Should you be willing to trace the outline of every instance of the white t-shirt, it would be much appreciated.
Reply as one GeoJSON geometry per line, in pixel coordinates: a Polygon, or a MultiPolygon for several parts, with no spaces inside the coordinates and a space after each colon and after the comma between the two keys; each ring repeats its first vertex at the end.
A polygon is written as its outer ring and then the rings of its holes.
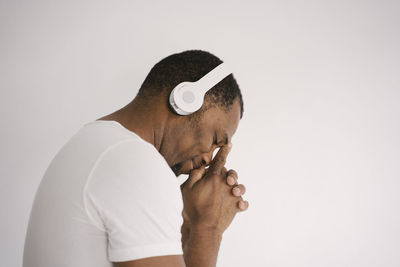
{"type": "Polygon", "coordinates": [[[146,257],[183,254],[181,246],[181,232],[183,203],[178,180],[162,156],[155,147],[124,127],[116,121],[95,121],[84,125],[57,154],[46,171],[35,197],[28,228],[24,251],[24,267],[84,267],[111,267],[113,262],[133,260],[146,257]]]}

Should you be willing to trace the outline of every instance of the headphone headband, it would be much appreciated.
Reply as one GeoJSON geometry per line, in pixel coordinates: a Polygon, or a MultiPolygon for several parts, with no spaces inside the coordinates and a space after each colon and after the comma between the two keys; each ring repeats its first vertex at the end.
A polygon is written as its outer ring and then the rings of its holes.
{"type": "Polygon", "coordinates": [[[205,93],[221,81],[226,77],[232,73],[228,68],[226,64],[227,63],[222,63],[216,67],[201,78],[196,82],[196,86],[205,93]]]}

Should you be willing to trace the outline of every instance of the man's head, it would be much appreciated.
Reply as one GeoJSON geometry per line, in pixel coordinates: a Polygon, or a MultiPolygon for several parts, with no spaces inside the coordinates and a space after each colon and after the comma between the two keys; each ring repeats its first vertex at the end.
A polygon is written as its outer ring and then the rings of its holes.
{"type": "Polygon", "coordinates": [[[213,151],[225,143],[230,141],[237,128],[239,121],[243,114],[243,99],[238,85],[232,74],[228,76],[206,93],[204,103],[201,109],[191,115],[183,116],[175,114],[169,104],[169,94],[176,85],[184,81],[196,81],[212,70],[222,62],[219,58],[207,52],[197,50],[193,50],[171,55],[160,61],[153,67],[140,88],[136,100],[149,105],[161,103],[160,109],[165,105],[169,114],[164,131],[163,138],[159,151],[164,156],[176,175],[183,173],[189,173],[191,169],[210,164],[213,151]]]}

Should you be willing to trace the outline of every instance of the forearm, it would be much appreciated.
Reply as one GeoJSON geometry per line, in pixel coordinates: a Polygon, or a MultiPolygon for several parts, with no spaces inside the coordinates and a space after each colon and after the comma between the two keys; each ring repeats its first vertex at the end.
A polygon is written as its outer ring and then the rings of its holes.
{"type": "Polygon", "coordinates": [[[220,233],[215,230],[209,228],[193,227],[188,231],[186,233],[188,237],[184,240],[184,236],[182,236],[182,240],[185,241],[184,248],[184,257],[185,263],[187,267],[216,267],[217,257],[221,241],[222,241],[222,233],[220,233]]]}
{"type": "Polygon", "coordinates": [[[190,222],[189,224],[187,220],[184,220],[184,221],[181,228],[181,240],[183,253],[186,254],[188,246],[188,242],[190,235],[190,222]]]}

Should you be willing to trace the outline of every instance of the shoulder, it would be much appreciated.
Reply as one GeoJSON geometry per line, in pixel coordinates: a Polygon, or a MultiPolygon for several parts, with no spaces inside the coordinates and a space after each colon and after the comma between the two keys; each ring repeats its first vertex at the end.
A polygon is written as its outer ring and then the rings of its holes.
{"type": "Polygon", "coordinates": [[[168,191],[176,193],[179,188],[179,184],[178,180],[162,155],[156,149],[152,144],[148,143],[141,139],[136,138],[120,141],[114,144],[105,149],[98,159],[88,179],[92,189],[100,189],[109,191],[118,188],[122,191],[128,190],[131,191],[138,187],[143,192],[157,191],[163,188],[168,191]]]}
{"type": "Polygon", "coordinates": [[[130,138],[132,139],[123,140],[109,146],[99,157],[97,165],[108,167],[115,171],[116,169],[124,170],[124,168],[129,168],[129,170],[134,170],[139,171],[144,169],[148,172],[161,171],[165,171],[164,175],[173,175],[173,173],[165,159],[157,150],[153,145],[139,138],[130,138]]]}

